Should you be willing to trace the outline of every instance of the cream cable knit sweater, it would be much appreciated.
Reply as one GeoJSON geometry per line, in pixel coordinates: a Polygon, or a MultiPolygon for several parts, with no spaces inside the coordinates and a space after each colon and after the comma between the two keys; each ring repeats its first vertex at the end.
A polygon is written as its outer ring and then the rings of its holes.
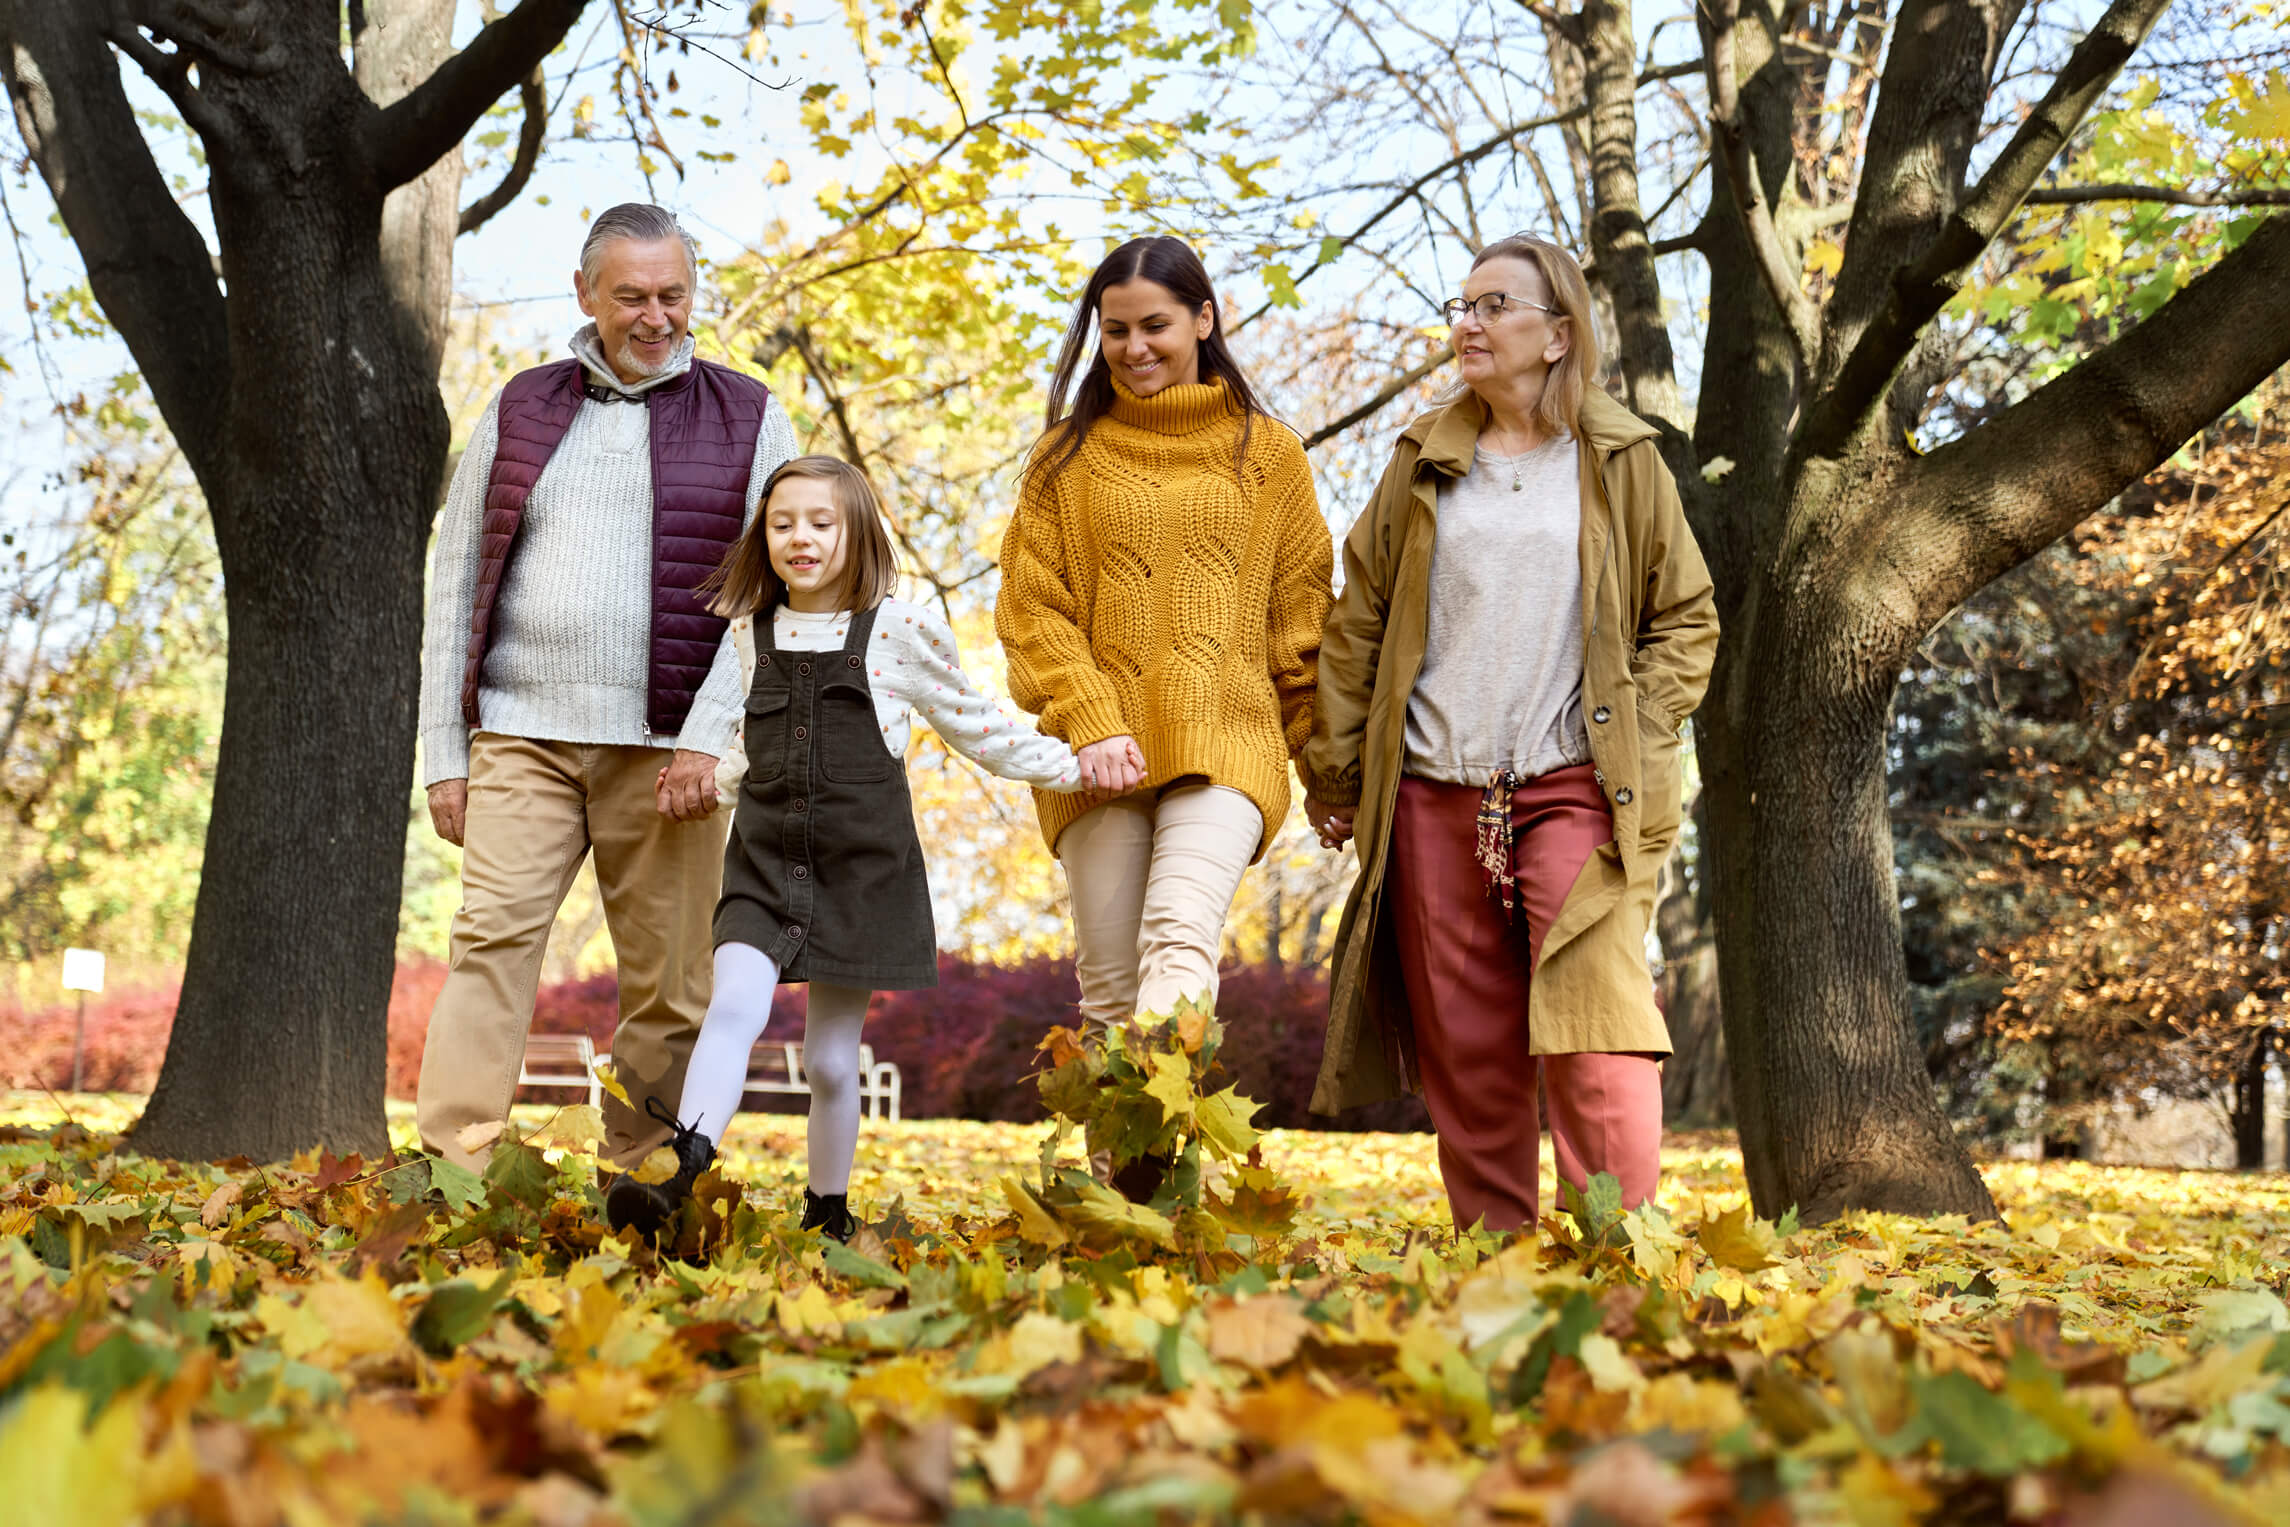
{"type": "MultiPolygon", "coordinates": [[[[647,730],[653,504],[648,410],[640,404],[584,402],[530,494],[514,558],[496,600],[492,640],[478,690],[479,729],[504,735],[581,743],[685,748],[719,757],[730,754],[743,703],[739,658],[727,633],[678,738],[653,737],[647,730]]],[[[436,539],[425,633],[420,717],[424,785],[467,776],[469,734],[459,698],[479,559],[484,497],[497,446],[497,395],[473,433],[450,486],[436,539]]],[[[748,516],[769,473],[796,451],[792,423],[775,395],[762,420],[748,492],[748,516]]],[[[625,386],[610,372],[590,324],[574,335],[569,347],[587,366],[590,378],[632,399],[685,371],[692,357],[689,338],[661,376],[625,386]]]]}

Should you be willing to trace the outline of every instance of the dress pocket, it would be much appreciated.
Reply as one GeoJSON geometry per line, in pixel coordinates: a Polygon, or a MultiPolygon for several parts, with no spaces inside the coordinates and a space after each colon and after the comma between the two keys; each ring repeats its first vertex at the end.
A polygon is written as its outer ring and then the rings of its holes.
{"type": "Polygon", "coordinates": [[[830,679],[820,686],[818,705],[820,766],[827,779],[842,783],[876,783],[892,777],[898,767],[884,739],[871,692],[864,682],[830,679]]]}
{"type": "Polygon", "coordinates": [[[786,768],[789,694],[783,687],[767,691],[753,691],[748,699],[743,724],[743,737],[748,764],[747,777],[750,781],[774,779],[784,774],[786,768]]]}

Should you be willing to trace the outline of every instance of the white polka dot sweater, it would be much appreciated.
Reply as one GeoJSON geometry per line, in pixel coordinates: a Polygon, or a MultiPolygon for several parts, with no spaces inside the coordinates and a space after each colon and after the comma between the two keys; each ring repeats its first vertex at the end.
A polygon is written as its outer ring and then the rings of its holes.
{"type": "MultiPolygon", "coordinates": [[[[1069,745],[1038,731],[1031,718],[978,689],[961,668],[954,634],[940,615],[902,600],[888,599],[878,609],[865,663],[877,718],[887,751],[904,759],[917,715],[957,753],[995,775],[1052,792],[1069,793],[1080,790],[1077,754],[1069,745]]],[[[774,640],[781,650],[820,651],[841,648],[849,632],[850,611],[807,615],[781,607],[774,615],[774,640]]]]}

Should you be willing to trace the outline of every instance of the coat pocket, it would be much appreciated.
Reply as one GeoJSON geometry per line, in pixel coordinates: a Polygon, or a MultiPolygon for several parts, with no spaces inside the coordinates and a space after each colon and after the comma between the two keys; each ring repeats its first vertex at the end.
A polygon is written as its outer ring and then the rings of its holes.
{"type": "Polygon", "coordinates": [[[748,763],[747,778],[750,782],[778,778],[786,772],[789,692],[780,688],[768,691],[753,691],[748,699],[743,724],[743,740],[748,763]]]}
{"type": "Polygon", "coordinates": [[[1682,740],[1676,728],[1664,724],[1641,700],[1636,704],[1640,761],[1639,836],[1642,849],[1657,856],[1666,855],[1680,830],[1682,814],[1682,740]]]}
{"type": "Polygon", "coordinates": [[[828,779],[841,783],[876,783],[893,777],[898,763],[889,752],[869,687],[864,683],[829,678],[819,689],[818,717],[821,770],[828,779]]]}

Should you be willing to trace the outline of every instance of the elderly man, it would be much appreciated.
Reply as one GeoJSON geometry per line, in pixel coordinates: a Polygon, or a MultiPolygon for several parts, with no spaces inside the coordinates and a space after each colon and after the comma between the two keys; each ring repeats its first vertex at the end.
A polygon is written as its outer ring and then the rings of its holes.
{"type": "Polygon", "coordinates": [[[591,322],[570,340],[575,358],[518,373],[488,408],[460,460],[438,530],[425,640],[421,725],[429,805],[436,831],[464,849],[463,900],[452,927],[449,974],[430,1021],[417,1112],[424,1145],[464,1167],[483,1165],[490,1126],[504,1120],[520,1068],[549,929],[578,868],[592,850],[619,971],[620,1023],[611,1049],[635,1109],[608,1103],[606,1154],[631,1167],[667,1136],[644,1108],[651,1097],[672,1114],[711,991],[711,921],[725,846],[714,775],[742,713],[740,664],[725,621],[707,613],[698,588],[742,530],[768,475],[795,447],[787,413],[758,380],[694,357],[687,327],[697,277],[694,244],[664,208],[624,203],[597,217],[582,248],[575,292],[591,322]]]}

